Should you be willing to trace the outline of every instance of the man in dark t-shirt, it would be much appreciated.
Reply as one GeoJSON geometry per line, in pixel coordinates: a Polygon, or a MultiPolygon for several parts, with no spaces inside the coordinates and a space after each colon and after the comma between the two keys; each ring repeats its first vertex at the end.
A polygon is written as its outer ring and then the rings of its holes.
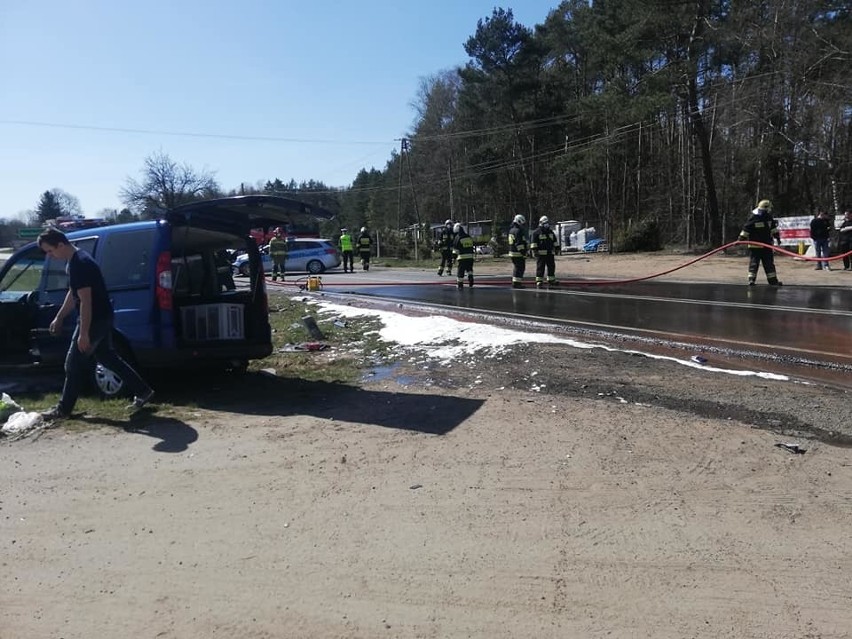
{"type": "Polygon", "coordinates": [[[91,288],[91,314],[92,320],[111,320],[113,316],[113,310],[110,303],[105,283],[99,267],[92,257],[86,252],[82,250],[74,250],[66,268],[66,272],[69,277],[69,288],[78,309],[81,305],[79,290],[87,288],[91,288]]]}
{"type": "Polygon", "coordinates": [[[41,414],[48,419],[60,419],[70,416],[79,395],[80,389],[93,357],[101,364],[119,376],[134,394],[134,401],[128,408],[136,411],[150,401],[154,392],[132,367],[120,357],[114,349],[112,340],[113,324],[113,311],[100,267],[89,254],[73,246],[62,232],[55,229],[50,229],[39,235],[38,246],[51,258],[67,261],[67,273],[69,277],[69,289],[63,303],[49,327],[51,334],[59,334],[64,318],[76,308],[78,312],[78,320],[65,361],[65,380],[59,404],[41,414]]]}

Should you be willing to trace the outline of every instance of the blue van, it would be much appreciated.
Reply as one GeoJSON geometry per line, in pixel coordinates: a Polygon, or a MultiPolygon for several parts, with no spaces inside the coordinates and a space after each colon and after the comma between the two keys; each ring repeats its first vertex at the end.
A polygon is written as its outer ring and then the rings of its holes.
{"type": "MultiPolygon", "coordinates": [[[[115,345],[122,355],[142,370],[199,366],[244,370],[251,359],[263,358],[273,352],[263,267],[257,244],[250,234],[252,227],[316,224],[319,219],[333,219],[331,212],[301,202],[275,196],[254,195],[199,201],[170,209],[159,219],[68,232],[67,236],[74,245],[90,253],[101,267],[115,312],[115,345]],[[247,286],[235,287],[228,253],[243,250],[249,255],[249,280],[247,286]]],[[[34,242],[17,250],[0,269],[0,371],[62,367],[76,320],[76,313],[67,318],[60,334],[52,337],[47,330],[69,288],[65,262],[48,258],[34,242]]],[[[108,369],[93,365],[92,382],[101,394],[108,397],[123,394],[123,381],[108,369]]]]}

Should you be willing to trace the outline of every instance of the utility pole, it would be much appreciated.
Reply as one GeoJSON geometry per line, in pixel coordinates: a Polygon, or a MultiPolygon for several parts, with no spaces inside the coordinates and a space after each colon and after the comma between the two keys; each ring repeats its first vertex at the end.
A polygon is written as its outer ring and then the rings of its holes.
{"type": "Polygon", "coordinates": [[[451,167],[451,163],[448,163],[447,171],[448,173],[449,197],[449,201],[450,219],[455,220],[453,189],[451,167]]]}
{"type": "MultiPolygon", "coordinates": [[[[421,223],[415,189],[414,188],[413,179],[411,170],[410,157],[407,162],[407,166],[409,181],[412,193],[413,204],[415,213],[417,227],[415,231],[414,238],[415,260],[419,260],[418,242],[421,229],[421,223]]],[[[407,139],[402,139],[402,147],[403,151],[410,151],[410,141],[407,139]]]]}
{"type": "Polygon", "coordinates": [[[404,153],[406,146],[407,140],[404,138],[399,139],[400,143],[399,166],[398,187],[398,199],[397,216],[398,220],[397,229],[401,230],[401,200],[402,178],[402,165],[404,153]]]}

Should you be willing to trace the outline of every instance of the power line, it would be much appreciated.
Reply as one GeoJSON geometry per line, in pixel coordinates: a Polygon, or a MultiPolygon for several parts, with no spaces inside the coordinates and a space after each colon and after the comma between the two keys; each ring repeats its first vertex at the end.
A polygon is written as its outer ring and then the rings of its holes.
{"type": "Polygon", "coordinates": [[[367,141],[320,139],[293,138],[270,136],[256,136],[195,132],[161,130],[117,127],[109,127],[63,123],[16,120],[0,120],[0,124],[93,131],[117,133],[125,133],[149,135],[219,139],[249,141],[321,144],[356,145],[387,145],[390,141],[367,141]]]}

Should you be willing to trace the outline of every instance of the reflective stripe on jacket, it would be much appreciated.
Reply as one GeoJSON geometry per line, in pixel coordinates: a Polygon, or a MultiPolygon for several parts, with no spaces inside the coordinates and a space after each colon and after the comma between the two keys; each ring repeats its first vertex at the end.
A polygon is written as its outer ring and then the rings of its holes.
{"type": "Polygon", "coordinates": [[[525,257],[528,248],[525,234],[521,226],[513,223],[508,235],[509,255],[511,257],[525,257]]]}
{"type": "Polygon", "coordinates": [[[540,256],[555,255],[556,237],[552,230],[539,227],[532,234],[530,244],[530,248],[535,255],[540,256]]]}
{"type": "Polygon", "coordinates": [[[285,258],[287,253],[287,243],[285,239],[276,237],[273,237],[269,243],[269,255],[275,262],[285,258]]]}
{"type": "Polygon", "coordinates": [[[453,252],[457,257],[457,261],[472,260],[474,259],[474,243],[472,238],[462,231],[457,236],[453,245],[453,252]]]}
{"type": "Polygon", "coordinates": [[[766,244],[772,244],[774,238],[780,237],[777,226],[777,221],[768,214],[760,214],[754,213],[749,218],[745,224],[739,236],[739,240],[760,242],[766,244]]]}

